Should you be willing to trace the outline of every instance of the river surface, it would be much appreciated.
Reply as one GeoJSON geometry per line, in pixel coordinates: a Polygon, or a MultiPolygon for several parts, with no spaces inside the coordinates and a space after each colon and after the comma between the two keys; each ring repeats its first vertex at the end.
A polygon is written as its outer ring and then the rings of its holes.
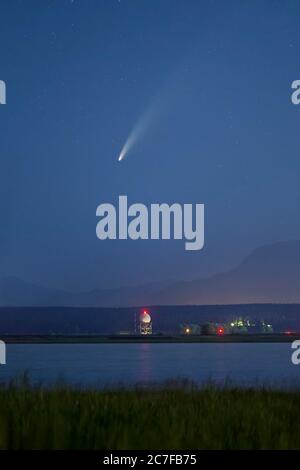
{"type": "Polygon", "coordinates": [[[6,382],[27,372],[32,382],[50,385],[62,380],[69,384],[75,385],[99,387],[123,385],[146,385],[168,381],[187,379],[201,385],[208,382],[213,382],[221,385],[231,383],[242,386],[257,386],[300,387],[300,366],[293,365],[291,361],[292,349],[289,343],[246,343],[181,344],[153,344],[146,343],[142,344],[45,344],[41,345],[31,344],[15,344],[7,345],[6,356],[6,365],[0,366],[0,382],[6,382]]]}

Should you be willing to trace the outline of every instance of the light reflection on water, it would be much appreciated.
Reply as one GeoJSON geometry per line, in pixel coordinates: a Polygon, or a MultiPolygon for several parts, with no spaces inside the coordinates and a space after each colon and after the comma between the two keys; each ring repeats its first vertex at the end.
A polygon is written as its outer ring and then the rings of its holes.
{"type": "Polygon", "coordinates": [[[230,380],[233,384],[244,385],[268,385],[285,387],[300,386],[300,365],[296,366],[291,363],[292,346],[288,343],[251,343],[247,344],[225,343],[203,344],[157,344],[144,343],[140,344],[81,344],[7,345],[7,364],[0,367],[0,382],[6,381],[27,371],[32,381],[50,384],[60,380],[72,384],[108,386],[122,384],[127,385],[156,383],[179,379],[187,379],[199,384],[211,381],[221,385],[230,380]]]}

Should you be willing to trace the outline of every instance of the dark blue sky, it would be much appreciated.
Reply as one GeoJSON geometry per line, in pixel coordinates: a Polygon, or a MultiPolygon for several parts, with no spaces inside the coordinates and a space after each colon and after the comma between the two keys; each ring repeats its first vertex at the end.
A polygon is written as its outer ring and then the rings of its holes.
{"type": "Polygon", "coordinates": [[[7,106],[0,106],[0,186],[1,190],[0,277],[13,275],[46,285],[74,290],[135,284],[159,280],[196,278],[232,267],[253,249],[262,244],[299,237],[300,230],[299,155],[300,107],[291,105],[291,81],[300,78],[299,64],[300,50],[299,1],[109,0],[6,1],[1,3],[0,56],[0,78],[7,83],[7,106]],[[116,202],[119,194],[127,194],[130,202],[205,203],[205,249],[198,252],[186,252],[182,241],[99,241],[95,234],[97,206],[102,202],[116,202]],[[144,137],[122,164],[117,163],[118,154],[132,127],[153,102],[158,103],[159,112],[144,137]]]}

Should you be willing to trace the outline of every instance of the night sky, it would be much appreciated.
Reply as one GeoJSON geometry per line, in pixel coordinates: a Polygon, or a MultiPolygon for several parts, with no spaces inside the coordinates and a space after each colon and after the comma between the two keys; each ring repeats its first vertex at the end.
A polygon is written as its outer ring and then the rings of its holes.
{"type": "Polygon", "coordinates": [[[300,2],[296,1],[120,0],[1,0],[0,77],[7,84],[7,104],[0,107],[0,204],[1,218],[0,241],[0,278],[14,276],[47,286],[76,290],[139,284],[161,280],[200,278],[235,266],[256,247],[281,240],[300,238],[299,139],[300,107],[291,104],[291,82],[300,78],[300,2]],[[197,252],[186,252],[183,241],[101,241],[96,238],[96,207],[103,202],[116,203],[120,194],[128,195],[129,203],[205,203],[205,249],[197,252]],[[123,162],[117,163],[118,155],[133,126],[154,106],[155,113],[144,136],[123,162]]]}

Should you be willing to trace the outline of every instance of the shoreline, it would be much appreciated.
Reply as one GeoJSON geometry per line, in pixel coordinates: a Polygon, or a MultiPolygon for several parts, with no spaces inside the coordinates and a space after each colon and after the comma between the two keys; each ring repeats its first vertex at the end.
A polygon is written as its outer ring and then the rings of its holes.
{"type": "Polygon", "coordinates": [[[0,335],[0,339],[7,344],[128,344],[151,343],[229,343],[290,343],[295,340],[300,339],[300,333],[294,333],[290,334],[282,333],[276,334],[245,334],[235,335],[231,334],[217,335],[154,335],[148,336],[126,335],[69,335],[71,336],[63,335],[0,335]]]}

